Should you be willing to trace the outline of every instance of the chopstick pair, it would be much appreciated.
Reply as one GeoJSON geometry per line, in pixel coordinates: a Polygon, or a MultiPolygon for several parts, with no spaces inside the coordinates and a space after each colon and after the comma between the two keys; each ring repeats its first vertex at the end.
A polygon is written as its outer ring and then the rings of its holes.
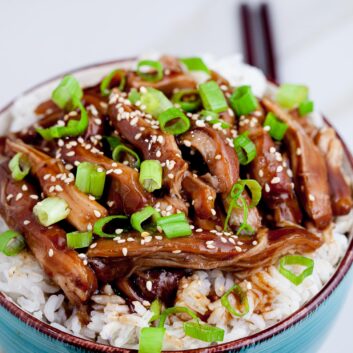
{"type": "Polygon", "coordinates": [[[271,24],[269,4],[262,3],[258,8],[253,8],[246,4],[242,4],[240,8],[240,14],[242,29],[243,44],[245,53],[245,59],[248,64],[258,67],[264,72],[268,79],[278,83],[277,64],[272,31],[271,24]]]}

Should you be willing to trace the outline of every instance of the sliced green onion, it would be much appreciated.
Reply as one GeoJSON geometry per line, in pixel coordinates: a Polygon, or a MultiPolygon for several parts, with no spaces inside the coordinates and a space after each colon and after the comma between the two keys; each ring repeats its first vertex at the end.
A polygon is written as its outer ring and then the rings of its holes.
{"type": "Polygon", "coordinates": [[[166,329],[162,327],[145,327],[141,329],[141,331],[139,341],[139,348],[138,353],[159,353],[162,351],[164,335],[165,335],[166,329]]]}
{"type": "Polygon", "coordinates": [[[184,114],[180,109],[172,107],[165,111],[160,114],[158,119],[160,124],[160,128],[164,131],[170,134],[174,135],[178,135],[183,133],[189,130],[190,126],[190,121],[184,114]]]}
{"type": "Polygon", "coordinates": [[[231,105],[233,109],[239,116],[244,115],[250,114],[251,113],[257,108],[258,104],[257,100],[252,91],[251,87],[244,85],[246,86],[241,86],[236,89],[231,96],[229,100],[231,105]]]}
{"type": "Polygon", "coordinates": [[[159,161],[157,160],[146,160],[141,163],[140,170],[139,180],[141,185],[149,192],[152,192],[162,187],[162,167],[159,161]]]}
{"type": "Polygon", "coordinates": [[[54,90],[51,97],[54,103],[58,106],[63,109],[70,110],[77,108],[79,103],[83,96],[83,92],[78,81],[72,75],[68,75],[63,78],[59,84],[54,90]]]}
{"type": "Polygon", "coordinates": [[[100,85],[100,90],[102,95],[105,96],[109,95],[111,91],[109,88],[112,80],[119,74],[120,82],[118,87],[121,92],[124,89],[126,81],[126,76],[123,70],[114,70],[110,72],[107,76],[105,76],[100,85]]]}
{"type": "Polygon", "coordinates": [[[162,80],[163,76],[163,66],[160,61],[148,60],[142,60],[138,62],[137,67],[137,74],[145,81],[156,82],[162,80]],[[147,72],[143,69],[147,68],[147,72]]]}
{"type": "Polygon", "coordinates": [[[241,288],[238,284],[234,284],[221,298],[221,304],[233,315],[238,317],[242,317],[246,315],[249,311],[249,306],[248,297],[246,293],[241,288]],[[228,298],[231,293],[235,293],[237,296],[241,305],[243,306],[243,310],[240,312],[235,309],[230,303],[228,298]]]}
{"type": "Polygon", "coordinates": [[[206,342],[219,342],[224,340],[224,330],[210,325],[205,324],[201,324],[198,322],[184,322],[183,327],[186,335],[199,340],[206,342]]]}
{"type": "Polygon", "coordinates": [[[157,220],[157,226],[161,227],[167,238],[171,239],[172,238],[188,236],[192,235],[192,230],[184,213],[179,213],[168,216],[162,217],[157,220]]]}
{"type": "Polygon", "coordinates": [[[103,228],[109,223],[114,220],[119,220],[122,222],[120,227],[118,228],[121,229],[125,230],[129,227],[127,227],[128,223],[128,217],[123,215],[113,215],[115,216],[110,216],[99,219],[94,225],[93,229],[93,233],[101,237],[106,238],[114,238],[118,235],[115,233],[108,233],[104,232],[103,228]]]}
{"type": "Polygon", "coordinates": [[[286,123],[282,122],[279,120],[277,118],[273,113],[269,112],[266,117],[264,124],[264,126],[268,126],[269,127],[269,131],[268,131],[271,137],[278,141],[282,140],[287,130],[288,126],[286,123]]]}
{"type": "Polygon", "coordinates": [[[1,252],[7,256],[12,256],[16,255],[22,251],[25,247],[25,241],[23,236],[19,233],[15,231],[11,230],[8,230],[0,234],[0,252],[1,252]]]}
{"type": "Polygon", "coordinates": [[[150,311],[154,314],[153,315],[149,321],[150,322],[152,322],[159,319],[161,311],[161,304],[159,300],[157,299],[153,301],[150,307],[150,311]]]}
{"type": "Polygon", "coordinates": [[[226,218],[224,224],[224,230],[228,230],[228,225],[233,209],[239,207],[243,208],[243,221],[238,230],[237,234],[244,232],[251,234],[253,233],[253,228],[247,223],[248,213],[248,207],[252,208],[256,206],[259,202],[261,198],[262,190],[260,184],[256,180],[252,179],[246,179],[240,180],[234,184],[228,197],[230,198],[229,206],[227,212],[226,218]],[[241,195],[246,187],[248,187],[251,193],[251,201],[249,207],[246,201],[241,195]]]}
{"type": "Polygon", "coordinates": [[[141,105],[140,104],[141,109],[155,117],[157,117],[163,112],[173,106],[172,102],[160,91],[151,87],[147,87],[145,92],[141,93],[140,99],[141,105]]]}
{"type": "Polygon", "coordinates": [[[246,165],[250,163],[256,156],[256,147],[254,143],[250,140],[246,133],[243,133],[235,138],[233,141],[234,143],[234,148],[237,154],[239,162],[242,165],[246,165]]]}
{"type": "Polygon", "coordinates": [[[104,136],[104,138],[108,143],[111,150],[112,152],[118,145],[122,144],[121,139],[117,136],[104,136]]]}
{"type": "Polygon", "coordinates": [[[132,214],[130,221],[133,228],[141,233],[145,231],[145,230],[142,226],[143,222],[144,222],[150,218],[152,218],[152,222],[156,225],[157,220],[161,217],[158,211],[156,211],[153,207],[149,206],[146,206],[141,210],[132,214]]]}
{"type": "Polygon", "coordinates": [[[165,323],[166,320],[168,316],[178,313],[185,313],[189,315],[192,319],[199,320],[199,319],[195,312],[190,309],[186,307],[179,306],[175,306],[175,307],[168,308],[163,311],[160,316],[160,320],[158,326],[159,328],[164,327],[165,323]]]}
{"type": "Polygon", "coordinates": [[[249,208],[254,208],[252,207],[258,206],[257,205],[261,199],[262,193],[262,189],[259,183],[254,179],[242,179],[236,183],[244,187],[247,186],[251,193],[251,201],[249,205],[249,208]]]}
{"type": "Polygon", "coordinates": [[[122,144],[116,146],[113,151],[112,153],[112,157],[114,161],[120,162],[121,160],[121,155],[124,153],[131,155],[135,160],[134,167],[139,168],[141,163],[140,160],[139,155],[134,151],[126,146],[122,144]]]}
{"type": "Polygon", "coordinates": [[[104,190],[106,175],[106,171],[102,168],[94,164],[87,162],[83,162],[78,165],[76,174],[75,183],[76,187],[81,191],[87,194],[91,194],[96,198],[100,198],[102,195],[104,190]]]}
{"type": "Polygon", "coordinates": [[[140,93],[138,93],[137,89],[134,88],[130,90],[128,97],[129,101],[133,104],[137,104],[135,103],[140,100],[141,96],[140,93]]]}
{"type": "Polygon", "coordinates": [[[284,84],[279,87],[279,88],[276,95],[276,100],[282,107],[290,109],[295,107],[299,105],[301,103],[307,100],[309,91],[307,87],[303,85],[291,84],[284,84]]]}
{"type": "Polygon", "coordinates": [[[206,110],[210,110],[214,112],[219,113],[224,111],[228,109],[228,105],[223,93],[215,81],[209,81],[199,85],[199,92],[203,105],[206,110]]]}
{"type": "Polygon", "coordinates": [[[301,103],[300,104],[298,109],[300,116],[304,116],[312,112],[313,112],[314,108],[314,102],[310,100],[308,100],[301,103]]]}
{"type": "Polygon", "coordinates": [[[181,109],[187,112],[193,112],[197,111],[200,107],[202,103],[197,89],[184,89],[174,93],[174,94],[172,98],[172,102],[179,105],[181,109]]]}
{"type": "Polygon", "coordinates": [[[71,232],[66,234],[67,246],[72,249],[76,249],[85,248],[89,246],[92,242],[93,241],[93,237],[92,232],[82,232],[74,231],[76,232],[71,232]]]}
{"type": "Polygon", "coordinates": [[[41,201],[36,204],[33,208],[33,212],[34,214],[42,225],[47,227],[65,219],[69,215],[70,211],[68,204],[65,200],[58,197],[48,197],[41,201]]]}
{"type": "Polygon", "coordinates": [[[80,120],[72,120],[74,119],[69,120],[66,126],[58,126],[58,125],[47,128],[36,128],[36,132],[37,132],[46,140],[51,140],[56,138],[67,137],[71,136],[72,137],[77,136],[83,134],[86,130],[88,126],[88,115],[86,110],[79,100],[75,105],[81,110],[81,115],[80,120]]]}
{"type": "Polygon", "coordinates": [[[12,178],[17,181],[23,180],[28,174],[30,170],[30,166],[29,161],[27,156],[22,154],[23,153],[18,153],[10,160],[9,164],[9,168],[11,172],[12,178]]]}
{"type": "Polygon", "coordinates": [[[290,281],[297,286],[303,282],[305,278],[309,277],[313,273],[314,265],[314,261],[311,259],[303,256],[297,255],[288,255],[281,258],[279,264],[279,272],[290,281]],[[304,266],[305,268],[300,274],[296,274],[290,270],[285,267],[288,265],[295,265],[304,266]]]}
{"type": "Polygon", "coordinates": [[[206,73],[207,74],[211,73],[210,72],[207,66],[204,62],[200,57],[192,57],[188,58],[183,58],[179,60],[186,66],[186,67],[188,71],[202,71],[206,73]]]}
{"type": "Polygon", "coordinates": [[[203,110],[200,114],[200,118],[212,125],[219,124],[220,124],[221,128],[226,129],[230,127],[230,124],[226,122],[221,119],[219,119],[219,114],[211,111],[203,110]]]}

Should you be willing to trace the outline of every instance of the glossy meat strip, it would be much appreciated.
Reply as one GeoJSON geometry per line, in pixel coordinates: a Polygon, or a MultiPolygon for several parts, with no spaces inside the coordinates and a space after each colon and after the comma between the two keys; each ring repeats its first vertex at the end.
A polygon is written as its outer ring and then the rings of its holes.
{"type": "Polygon", "coordinates": [[[88,266],[84,265],[77,252],[66,247],[66,233],[58,226],[45,227],[40,224],[32,212],[33,206],[37,203],[38,196],[32,185],[29,184],[24,181],[16,182],[13,180],[5,162],[0,167],[0,213],[10,228],[18,231],[24,235],[27,245],[33,253],[40,264],[46,272],[63,291],[72,303],[79,305],[88,301],[93,293],[97,288],[97,284],[95,276],[92,270],[88,266]]]}
{"type": "Polygon", "coordinates": [[[289,223],[300,224],[302,219],[301,211],[293,188],[293,184],[290,176],[292,173],[286,161],[284,161],[280,152],[278,152],[275,144],[268,132],[264,130],[260,122],[264,119],[262,111],[258,111],[262,116],[252,115],[241,117],[239,123],[239,132],[242,133],[248,131],[248,136],[255,145],[256,149],[256,156],[249,166],[248,169],[252,178],[257,180],[262,188],[262,196],[265,203],[273,213],[275,222],[277,226],[282,226],[289,223]]]}
{"type": "Polygon", "coordinates": [[[159,129],[158,121],[151,117],[147,117],[143,112],[137,110],[133,110],[129,101],[116,97],[112,100],[117,102],[110,104],[109,110],[110,120],[113,127],[117,130],[119,134],[140,152],[143,156],[143,160],[159,160],[163,167],[163,184],[168,187],[172,195],[180,195],[181,183],[184,173],[188,167],[187,163],[182,159],[180,151],[175,141],[174,136],[163,132],[159,129]]]}
{"type": "MultiPolygon", "coordinates": [[[[186,146],[196,149],[202,156],[212,175],[217,177],[218,181],[218,190],[222,195],[224,205],[226,209],[228,209],[229,203],[228,196],[233,186],[239,180],[239,165],[236,154],[233,148],[229,146],[221,136],[217,132],[217,131],[209,127],[191,129],[180,137],[180,141],[186,146]]],[[[248,222],[255,230],[259,228],[261,220],[256,208],[249,209],[248,222]]],[[[240,225],[243,221],[243,212],[241,208],[234,208],[230,220],[230,224],[235,227],[240,225]]],[[[244,191],[244,196],[248,201],[248,197],[244,191]]]]}
{"type": "Polygon", "coordinates": [[[334,215],[338,216],[348,214],[353,207],[351,188],[350,183],[348,183],[344,174],[343,167],[344,149],[334,130],[328,126],[320,130],[315,139],[319,148],[325,157],[328,173],[328,177],[331,193],[331,203],[334,215]]]}
{"type": "Polygon", "coordinates": [[[215,209],[216,191],[210,186],[203,181],[198,176],[193,174],[187,171],[183,180],[182,185],[184,191],[188,197],[195,211],[196,216],[201,219],[211,219],[216,217],[215,209]]]}
{"type": "MultiPolygon", "coordinates": [[[[275,262],[279,257],[292,251],[303,252],[312,252],[322,244],[322,240],[317,236],[302,228],[289,227],[272,230],[261,228],[255,237],[240,239],[236,236],[218,235],[209,231],[194,232],[192,236],[170,239],[153,237],[147,242],[141,239],[137,233],[131,233],[127,235],[136,241],[118,242],[107,239],[100,239],[95,247],[90,249],[86,255],[93,261],[105,260],[111,257],[117,264],[117,259],[121,259],[118,266],[130,273],[139,269],[161,267],[183,268],[208,270],[217,268],[235,271],[269,265],[275,262]],[[127,260],[130,266],[123,266],[127,260]]],[[[119,277],[128,274],[121,271],[119,277]]]]}
{"type": "Polygon", "coordinates": [[[31,167],[31,171],[39,181],[43,191],[46,196],[57,196],[65,200],[68,204],[70,208],[70,213],[67,219],[70,223],[80,231],[84,231],[91,228],[98,219],[107,215],[107,210],[97,202],[91,199],[85,194],[78,190],[74,184],[74,177],[69,175],[62,163],[58,160],[54,159],[19,140],[13,140],[7,139],[7,149],[12,153],[20,152],[28,156],[31,167]]]}
{"type": "Polygon", "coordinates": [[[108,173],[108,177],[112,182],[109,189],[108,196],[108,205],[111,204],[111,211],[122,212],[129,215],[139,210],[152,200],[152,196],[146,191],[142,187],[139,181],[139,177],[138,172],[134,169],[121,163],[115,162],[95,150],[91,148],[86,149],[88,145],[83,142],[81,143],[73,142],[75,143],[68,143],[63,146],[61,152],[61,158],[67,163],[72,164],[76,161],[81,162],[88,162],[96,164],[104,168],[108,173]]]}
{"type": "Polygon", "coordinates": [[[325,160],[318,148],[310,138],[306,134],[302,127],[289,114],[269,99],[266,98],[262,101],[265,107],[288,125],[288,129],[285,135],[285,141],[290,153],[291,166],[294,174],[296,191],[306,212],[317,228],[323,229],[330,225],[332,218],[332,212],[330,200],[330,190],[327,177],[327,170],[325,160]]]}

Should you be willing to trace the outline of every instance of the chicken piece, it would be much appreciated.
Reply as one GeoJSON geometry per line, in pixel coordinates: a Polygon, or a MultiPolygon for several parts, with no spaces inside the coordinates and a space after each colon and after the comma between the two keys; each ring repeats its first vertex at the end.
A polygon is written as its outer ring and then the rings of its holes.
{"type": "Polygon", "coordinates": [[[99,239],[95,248],[90,248],[87,254],[89,261],[103,261],[107,264],[108,259],[114,260],[115,265],[121,267],[118,277],[124,277],[141,269],[158,268],[163,267],[210,270],[216,268],[233,271],[238,271],[249,269],[263,268],[276,262],[278,258],[293,251],[300,252],[311,252],[322,246],[322,239],[306,230],[298,227],[288,227],[272,230],[261,228],[254,237],[246,237],[240,241],[237,236],[219,235],[210,231],[195,232],[189,237],[182,237],[173,239],[154,237],[148,242],[142,242],[138,232],[132,232],[121,237],[123,239],[130,237],[135,239],[135,241],[119,243],[109,239],[99,239]],[[124,263],[129,262],[129,267],[124,263]]]}
{"type": "Polygon", "coordinates": [[[266,109],[274,113],[277,117],[288,125],[288,129],[285,135],[284,139],[290,153],[291,166],[294,174],[296,191],[300,198],[301,203],[310,219],[312,219],[315,225],[319,229],[323,229],[329,226],[332,220],[332,212],[330,200],[330,191],[328,181],[326,164],[324,158],[318,148],[314,143],[306,134],[304,130],[298,122],[292,118],[290,114],[285,111],[272,101],[264,97],[262,102],[266,109]]]}
{"type": "Polygon", "coordinates": [[[346,178],[343,169],[344,149],[334,130],[329,127],[324,127],[317,133],[315,140],[321,152],[325,156],[331,193],[331,203],[334,215],[339,216],[348,214],[352,208],[353,204],[351,187],[346,178]]]}
{"type": "MultiPolygon", "coordinates": [[[[229,208],[229,198],[228,196],[233,186],[239,180],[239,163],[235,152],[215,130],[208,127],[192,129],[180,136],[180,141],[185,145],[194,148],[201,154],[212,175],[217,177],[218,181],[218,190],[222,195],[223,202],[226,210],[229,208]]],[[[261,221],[257,208],[249,208],[248,223],[255,231],[259,228],[261,221]]],[[[230,219],[230,225],[237,228],[243,221],[243,209],[234,207],[230,219]]],[[[249,198],[245,191],[242,196],[249,202],[249,198]]]]}
{"type": "Polygon", "coordinates": [[[107,216],[107,210],[97,202],[90,199],[88,195],[80,191],[74,184],[74,177],[69,175],[63,164],[59,160],[54,159],[19,140],[15,140],[7,139],[7,149],[11,154],[20,152],[28,157],[31,168],[31,172],[39,181],[43,191],[46,196],[56,196],[65,200],[68,204],[70,209],[70,213],[67,218],[70,223],[80,231],[85,231],[91,228],[99,218],[107,216]]]}
{"type": "MultiPolygon", "coordinates": [[[[159,160],[163,166],[163,183],[170,191],[172,196],[180,196],[181,183],[184,173],[188,167],[187,163],[182,159],[180,151],[175,141],[174,136],[161,131],[158,124],[153,118],[147,117],[144,113],[129,106],[130,102],[126,100],[122,102],[110,104],[109,111],[110,120],[113,127],[117,130],[119,134],[140,152],[143,156],[143,160],[159,160]]],[[[116,100],[119,99],[117,95],[116,100]]]]}
{"type": "Polygon", "coordinates": [[[196,216],[201,219],[212,219],[216,216],[215,212],[215,208],[216,192],[212,187],[207,184],[195,175],[187,171],[183,180],[182,185],[183,189],[187,196],[189,200],[192,204],[195,211],[196,216]]]}
{"type": "Polygon", "coordinates": [[[67,163],[72,164],[76,161],[81,162],[88,162],[93,163],[102,167],[109,173],[108,178],[110,178],[111,182],[108,195],[108,202],[111,206],[111,212],[122,213],[129,215],[139,210],[152,201],[152,196],[146,191],[142,187],[139,181],[139,173],[134,169],[121,163],[116,162],[99,153],[94,149],[87,149],[88,145],[83,142],[82,144],[76,143],[73,145],[66,144],[62,147],[61,158],[67,163]]]}
{"type": "Polygon", "coordinates": [[[249,165],[248,169],[252,178],[257,180],[263,189],[262,198],[269,209],[273,211],[275,223],[278,227],[289,223],[296,224],[300,224],[302,219],[301,211],[292,185],[291,174],[291,170],[287,169],[288,165],[283,159],[282,155],[278,152],[275,144],[268,132],[264,130],[260,121],[265,120],[261,111],[261,116],[252,115],[241,117],[239,123],[239,132],[242,133],[248,132],[248,137],[254,144],[256,148],[256,156],[249,165]]]}
{"type": "Polygon", "coordinates": [[[14,181],[11,177],[11,172],[8,170],[7,161],[0,165],[0,213],[9,227],[21,233],[24,237],[29,248],[45,271],[62,290],[72,303],[79,305],[87,302],[98,287],[95,275],[91,269],[83,263],[76,251],[67,248],[66,241],[66,233],[59,227],[55,225],[48,227],[42,226],[37,220],[32,211],[38,197],[37,193],[33,186],[25,181],[14,181]]]}

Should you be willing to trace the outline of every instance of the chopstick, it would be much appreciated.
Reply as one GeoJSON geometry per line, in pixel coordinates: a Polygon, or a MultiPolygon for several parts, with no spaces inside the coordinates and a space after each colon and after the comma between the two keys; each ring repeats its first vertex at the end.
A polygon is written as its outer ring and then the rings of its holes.
{"type": "Polygon", "coordinates": [[[268,79],[276,82],[278,81],[277,64],[272,29],[269,5],[265,3],[262,3],[259,8],[252,9],[248,4],[242,4],[240,7],[240,11],[242,30],[243,45],[245,54],[245,59],[248,64],[256,66],[263,70],[268,79]]]}

